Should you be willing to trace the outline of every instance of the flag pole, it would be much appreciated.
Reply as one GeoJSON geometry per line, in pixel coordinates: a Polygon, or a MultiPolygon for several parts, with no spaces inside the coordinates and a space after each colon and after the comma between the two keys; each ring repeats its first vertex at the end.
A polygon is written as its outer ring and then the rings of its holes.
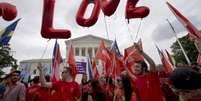
{"type": "Polygon", "coordinates": [[[184,48],[183,47],[176,34],[176,32],[174,28],[171,24],[168,19],[166,19],[172,30],[177,42],[178,42],[179,45],[183,53],[188,64],[189,65],[191,65],[191,63],[186,53],[185,52],[184,48]]]}

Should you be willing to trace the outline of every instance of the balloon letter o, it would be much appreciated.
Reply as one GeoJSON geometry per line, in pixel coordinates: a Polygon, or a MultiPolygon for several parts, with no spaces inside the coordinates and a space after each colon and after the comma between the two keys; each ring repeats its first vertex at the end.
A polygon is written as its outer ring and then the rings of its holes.
{"type": "Polygon", "coordinates": [[[82,0],[82,2],[76,15],[76,21],[80,26],[89,27],[93,25],[97,22],[100,11],[100,7],[99,0],[93,0],[93,2],[90,2],[90,0],[82,0]],[[86,11],[87,7],[90,3],[93,3],[94,5],[94,9],[93,7],[92,13],[90,17],[88,19],[84,18],[84,15],[86,11]]]}

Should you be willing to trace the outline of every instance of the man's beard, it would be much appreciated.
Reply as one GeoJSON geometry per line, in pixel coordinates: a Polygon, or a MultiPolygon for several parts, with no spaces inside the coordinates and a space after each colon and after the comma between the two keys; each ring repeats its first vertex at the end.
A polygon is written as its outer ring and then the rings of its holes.
{"type": "Polygon", "coordinates": [[[11,82],[14,84],[19,80],[12,80],[11,82]]]}

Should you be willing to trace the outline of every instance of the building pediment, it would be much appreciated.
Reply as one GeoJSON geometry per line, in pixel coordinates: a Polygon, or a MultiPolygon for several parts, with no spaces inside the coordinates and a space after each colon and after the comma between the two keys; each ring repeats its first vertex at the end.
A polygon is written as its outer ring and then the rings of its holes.
{"type": "Polygon", "coordinates": [[[85,36],[74,38],[75,39],[70,39],[66,41],[66,43],[67,45],[72,42],[73,44],[86,43],[98,43],[102,40],[106,43],[107,43],[111,44],[112,42],[112,40],[108,40],[104,38],[92,35],[91,36],[90,34],[85,36]]]}

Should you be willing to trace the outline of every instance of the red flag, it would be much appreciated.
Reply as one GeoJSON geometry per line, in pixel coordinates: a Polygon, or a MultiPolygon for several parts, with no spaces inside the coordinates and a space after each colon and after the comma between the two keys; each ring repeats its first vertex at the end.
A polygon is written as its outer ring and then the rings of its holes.
{"type": "Polygon", "coordinates": [[[173,65],[174,65],[174,63],[172,59],[172,57],[166,49],[165,50],[167,55],[170,63],[173,65]]]}
{"type": "Polygon", "coordinates": [[[197,28],[186,18],[175,8],[169,3],[167,1],[167,4],[169,8],[173,13],[176,17],[183,25],[188,31],[190,33],[191,37],[193,37],[199,41],[197,42],[201,42],[200,39],[201,41],[201,34],[197,28]]]}
{"type": "Polygon", "coordinates": [[[133,44],[132,46],[129,47],[124,50],[124,60],[132,62],[141,61],[139,60],[144,60],[143,56],[138,53],[135,48],[133,44]]]}
{"type": "Polygon", "coordinates": [[[72,45],[71,44],[69,52],[68,63],[69,65],[72,69],[72,75],[74,79],[77,73],[76,67],[76,63],[74,57],[74,49],[72,45]]]}
{"type": "Polygon", "coordinates": [[[51,80],[52,82],[60,80],[59,79],[59,73],[60,63],[62,62],[62,58],[60,52],[59,43],[58,45],[57,41],[56,39],[54,48],[53,53],[52,67],[51,80]]]}
{"type": "Polygon", "coordinates": [[[114,64],[113,62],[114,66],[113,64],[112,76],[113,80],[114,79],[119,75],[121,75],[119,74],[125,70],[124,68],[123,59],[120,57],[115,53],[113,55],[114,58],[113,59],[114,64]]]}
{"type": "Polygon", "coordinates": [[[112,66],[111,57],[112,57],[111,53],[106,49],[108,48],[105,48],[104,42],[101,40],[98,51],[96,53],[96,58],[101,59],[104,63],[104,74],[105,76],[109,76],[109,73],[112,66]]]}
{"type": "Polygon", "coordinates": [[[110,50],[110,54],[111,52],[113,57],[112,60],[113,64],[112,71],[112,78],[115,79],[123,70],[124,72],[124,66],[122,56],[119,50],[118,45],[116,40],[114,40],[110,50]]]}
{"type": "Polygon", "coordinates": [[[92,64],[93,74],[94,78],[93,76],[94,79],[98,79],[100,75],[97,69],[95,59],[92,64]]]}
{"type": "Polygon", "coordinates": [[[124,50],[124,60],[128,68],[131,72],[132,73],[134,74],[135,72],[133,68],[131,68],[133,64],[137,61],[141,61],[144,60],[143,56],[137,52],[134,46],[135,45],[133,45],[129,47],[124,50]]]}

